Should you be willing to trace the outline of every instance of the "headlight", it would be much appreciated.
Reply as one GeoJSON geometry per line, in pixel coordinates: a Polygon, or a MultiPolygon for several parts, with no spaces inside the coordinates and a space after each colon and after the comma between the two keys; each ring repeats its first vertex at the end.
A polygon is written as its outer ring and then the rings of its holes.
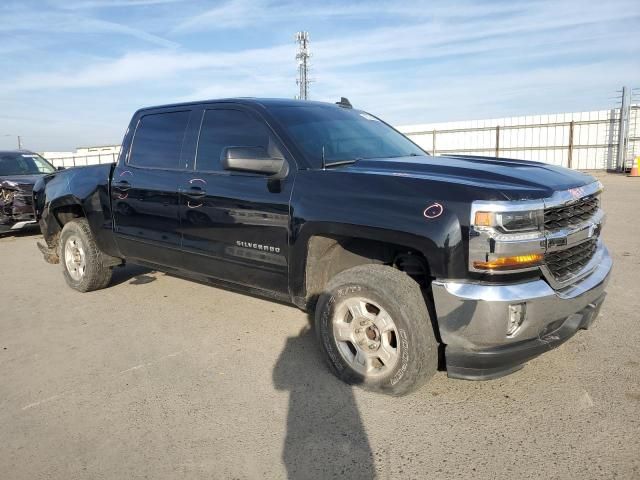
{"type": "Polygon", "coordinates": [[[544,214],[542,209],[538,210],[508,211],[499,212],[481,211],[475,211],[474,226],[479,227],[491,227],[506,233],[512,233],[534,231],[541,230],[544,223],[544,214]]]}
{"type": "Polygon", "coordinates": [[[483,201],[473,202],[471,213],[469,235],[469,267],[471,271],[480,272],[497,272],[520,271],[536,268],[543,263],[545,247],[544,226],[544,202],[533,200],[527,201],[504,202],[500,201],[491,202],[483,201]]]}

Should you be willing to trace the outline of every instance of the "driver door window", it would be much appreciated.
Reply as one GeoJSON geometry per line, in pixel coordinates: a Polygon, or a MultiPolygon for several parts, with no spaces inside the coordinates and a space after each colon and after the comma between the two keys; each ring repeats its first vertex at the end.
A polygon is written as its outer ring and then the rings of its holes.
{"type": "Polygon", "coordinates": [[[267,126],[244,111],[227,109],[206,110],[203,118],[197,150],[196,163],[195,167],[198,172],[213,172],[222,171],[221,157],[227,147],[261,147],[272,156],[277,157],[282,156],[275,144],[267,126]]]}

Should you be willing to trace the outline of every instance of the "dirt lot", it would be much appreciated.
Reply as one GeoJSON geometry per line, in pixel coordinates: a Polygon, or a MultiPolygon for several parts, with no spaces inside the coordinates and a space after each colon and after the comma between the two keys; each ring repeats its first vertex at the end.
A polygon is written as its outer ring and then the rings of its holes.
{"type": "Polygon", "coordinates": [[[419,478],[640,478],[640,179],[602,175],[606,188],[604,204],[609,216],[604,235],[616,263],[608,298],[595,325],[511,376],[488,382],[455,381],[440,372],[424,389],[398,400],[349,388],[332,377],[319,356],[306,314],[294,308],[133,267],[119,270],[110,289],[83,295],[66,288],[59,267],[45,264],[35,246],[37,235],[0,237],[2,297],[0,307],[0,478],[8,479],[243,478],[419,478]]]}

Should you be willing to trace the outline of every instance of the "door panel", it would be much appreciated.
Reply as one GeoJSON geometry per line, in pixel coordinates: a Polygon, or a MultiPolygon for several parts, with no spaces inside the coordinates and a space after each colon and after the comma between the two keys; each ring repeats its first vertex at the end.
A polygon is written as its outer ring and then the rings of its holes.
{"type": "Polygon", "coordinates": [[[115,233],[119,248],[126,258],[137,259],[169,266],[179,266],[182,259],[180,250],[182,235],[180,228],[180,203],[179,188],[191,174],[185,173],[188,162],[184,155],[191,110],[151,112],[141,116],[137,123],[129,155],[117,165],[114,171],[111,188],[115,233]]]}
{"type": "Polygon", "coordinates": [[[181,226],[184,250],[188,269],[210,276],[254,287],[281,292],[288,292],[288,256],[290,180],[284,180],[279,191],[269,191],[269,180],[263,177],[235,174],[231,175],[197,172],[197,182],[207,193],[201,198],[183,197],[181,226]]]}
{"type": "Polygon", "coordinates": [[[263,146],[270,154],[277,155],[283,150],[266,124],[259,117],[248,111],[225,106],[206,110],[203,117],[195,163],[196,167],[192,177],[182,186],[181,215],[182,246],[187,268],[205,275],[253,287],[284,293],[288,293],[289,200],[293,183],[295,168],[283,180],[274,180],[264,175],[225,171],[221,167],[220,158],[225,147],[250,147],[263,146]]]}
{"type": "Polygon", "coordinates": [[[112,185],[112,201],[116,238],[119,246],[125,257],[135,258],[166,265],[179,265],[179,249],[181,244],[179,186],[188,175],[183,172],[125,167],[127,168],[116,168],[112,185]]]}

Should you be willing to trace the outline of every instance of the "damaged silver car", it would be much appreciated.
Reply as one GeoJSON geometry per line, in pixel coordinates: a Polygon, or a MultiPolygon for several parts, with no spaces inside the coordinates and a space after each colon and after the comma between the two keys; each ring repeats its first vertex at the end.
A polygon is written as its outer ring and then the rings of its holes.
{"type": "Polygon", "coordinates": [[[55,172],[56,168],[45,159],[36,153],[24,150],[15,151],[0,151],[0,234],[20,230],[27,227],[36,226],[33,209],[32,194],[33,186],[40,177],[55,172]]]}

